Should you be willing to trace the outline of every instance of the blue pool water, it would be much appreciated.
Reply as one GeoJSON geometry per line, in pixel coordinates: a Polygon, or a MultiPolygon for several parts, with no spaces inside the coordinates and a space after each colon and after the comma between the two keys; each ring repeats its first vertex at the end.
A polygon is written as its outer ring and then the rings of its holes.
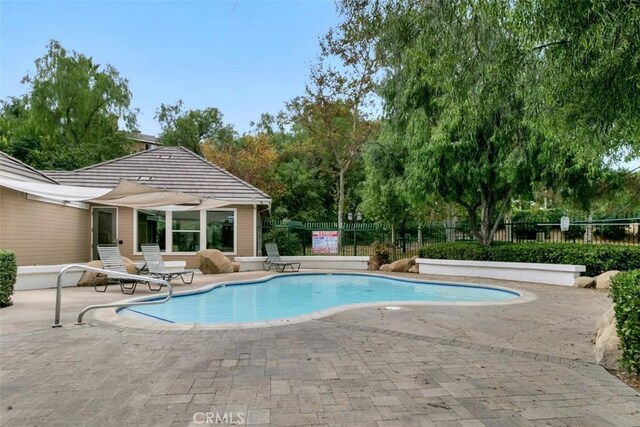
{"type": "Polygon", "coordinates": [[[404,280],[374,275],[342,274],[282,274],[264,281],[246,283],[230,284],[203,292],[175,297],[165,304],[146,306],[134,306],[121,310],[120,314],[136,317],[140,316],[161,321],[176,323],[203,323],[214,324],[255,322],[289,318],[335,307],[353,304],[390,301],[461,302],[492,302],[514,299],[520,297],[517,293],[504,290],[470,286],[438,284],[404,280]]]}

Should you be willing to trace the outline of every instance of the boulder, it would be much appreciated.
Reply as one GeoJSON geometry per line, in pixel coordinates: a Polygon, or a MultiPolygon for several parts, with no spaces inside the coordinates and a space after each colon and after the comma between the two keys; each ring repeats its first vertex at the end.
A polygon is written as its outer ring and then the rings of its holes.
{"type": "Polygon", "coordinates": [[[415,264],[409,268],[408,272],[411,273],[419,273],[419,268],[417,264],[415,264]]]}
{"type": "Polygon", "coordinates": [[[122,258],[122,259],[125,265],[126,269],[129,274],[138,274],[138,270],[136,266],[129,258],[123,257],[122,258]]]}
{"type": "Polygon", "coordinates": [[[376,262],[372,261],[370,261],[368,265],[368,270],[371,271],[376,271],[380,270],[380,266],[376,262]]]}
{"type": "MultiPolygon", "coordinates": [[[[87,286],[102,285],[107,284],[108,280],[107,278],[100,275],[100,273],[89,271],[83,272],[83,274],[77,284],[77,286],[87,286]]],[[[138,274],[138,270],[135,264],[129,259],[125,257],[121,257],[129,274],[138,274]]],[[[90,267],[99,268],[103,268],[102,262],[98,260],[95,260],[85,264],[90,267]]]]}
{"type": "Polygon", "coordinates": [[[603,329],[599,331],[596,341],[595,348],[595,357],[596,363],[608,369],[619,369],[619,361],[623,352],[619,348],[620,341],[616,329],[616,323],[612,322],[603,329]]]}
{"type": "Polygon", "coordinates": [[[595,288],[596,284],[596,282],[595,278],[590,277],[586,276],[577,277],[574,283],[574,287],[583,288],[595,288]]]}
{"type": "MultiPolygon", "coordinates": [[[[90,271],[85,271],[78,282],[76,286],[86,286],[103,285],[107,283],[107,277],[98,277],[99,273],[90,271]]],[[[84,264],[90,267],[97,268],[103,268],[102,262],[98,260],[84,264]]]]}
{"type": "Polygon", "coordinates": [[[221,274],[232,273],[234,270],[232,263],[221,251],[213,249],[206,249],[198,252],[196,255],[198,263],[198,269],[204,274],[221,274]]]}
{"type": "Polygon", "coordinates": [[[233,267],[233,272],[239,272],[240,268],[240,263],[236,261],[232,261],[231,263],[233,267]]]}
{"type": "Polygon", "coordinates": [[[619,369],[619,361],[623,352],[619,348],[620,341],[617,334],[614,307],[612,305],[597,321],[596,328],[597,332],[594,352],[596,363],[608,369],[619,369]]]}
{"type": "Polygon", "coordinates": [[[599,317],[596,323],[596,333],[598,334],[611,323],[615,323],[615,313],[613,305],[603,314],[599,317]]]}
{"type": "Polygon", "coordinates": [[[390,271],[393,272],[408,272],[408,271],[411,267],[415,265],[415,256],[414,258],[410,258],[398,260],[390,264],[390,271]]]}
{"type": "Polygon", "coordinates": [[[390,268],[390,264],[382,264],[384,265],[380,266],[379,271],[391,271],[390,268]]]}
{"type": "Polygon", "coordinates": [[[610,270],[612,271],[608,271],[601,274],[595,278],[596,282],[596,289],[603,290],[608,290],[610,286],[611,281],[610,283],[611,277],[612,277],[619,273],[619,271],[615,270],[610,270]]]}

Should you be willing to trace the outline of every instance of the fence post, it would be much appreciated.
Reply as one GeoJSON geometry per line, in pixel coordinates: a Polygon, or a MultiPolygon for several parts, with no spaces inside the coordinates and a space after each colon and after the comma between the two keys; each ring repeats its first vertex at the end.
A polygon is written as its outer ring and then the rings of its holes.
{"type": "Polygon", "coordinates": [[[588,216],[588,225],[585,227],[584,240],[585,243],[591,243],[592,241],[592,228],[591,223],[593,219],[593,216],[591,212],[590,212],[588,216]]]}
{"type": "Polygon", "coordinates": [[[506,233],[505,240],[509,242],[513,242],[513,225],[511,215],[509,215],[505,217],[505,231],[506,233]]]}

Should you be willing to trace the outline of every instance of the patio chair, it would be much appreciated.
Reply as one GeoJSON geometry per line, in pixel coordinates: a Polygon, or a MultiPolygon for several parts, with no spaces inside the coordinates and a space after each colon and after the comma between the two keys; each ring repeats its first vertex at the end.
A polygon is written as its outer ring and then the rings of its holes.
{"type": "Polygon", "coordinates": [[[169,282],[178,277],[182,280],[183,284],[192,284],[195,272],[192,270],[186,270],[178,272],[167,270],[164,265],[159,245],[155,244],[142,244],[141,247],[145,261],[145,265],[143,266],[142,270],[146,269],[150,275],[160,278],[169,282]],[[188,281],[184,279],[188,276],[188,281]]]}
{"type": "Polygon", "coordinates": [[[298,272],[301,264],[297,262],[290,262],[282,261],[279,254],[277,244],[273,243],[265,243],[265,247],[267,254],[268,258],[263,262],[263,268],[265,271],[269,271],[273,265],[278,272],[284,272],[287,266],[290,267],[292,272],[298,272]]]}
{"type": "MultiPolygon", "coordinates": [[[[100,260],[103,265],[103,269],[120,273],[128,274],[127,270],[117,245],[106,245],[98,244],[97,248],[100,260]]],[[[98,292],[105,292],[108,285],[115,284],[119,285],[123,294],[131,295],[134,293],[138,283],[146,281],[133,279],[109,277],[107,276],[107,282],[103,285],[94,284],[94,289],[98,292]]],[[[151,282],[146,282],[150,290],[154,291],[158,291],[163,287],[160,284],[157,289],[151,286],[151,282]]]]}

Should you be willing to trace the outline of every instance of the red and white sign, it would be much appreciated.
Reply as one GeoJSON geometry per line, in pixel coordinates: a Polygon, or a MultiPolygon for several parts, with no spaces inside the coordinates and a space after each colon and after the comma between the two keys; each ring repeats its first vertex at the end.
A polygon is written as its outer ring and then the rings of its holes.
{"type": "Polygon", "coordinates": [[[338,254],[338,231],[312,231],[312,254],[338,254]]]}

